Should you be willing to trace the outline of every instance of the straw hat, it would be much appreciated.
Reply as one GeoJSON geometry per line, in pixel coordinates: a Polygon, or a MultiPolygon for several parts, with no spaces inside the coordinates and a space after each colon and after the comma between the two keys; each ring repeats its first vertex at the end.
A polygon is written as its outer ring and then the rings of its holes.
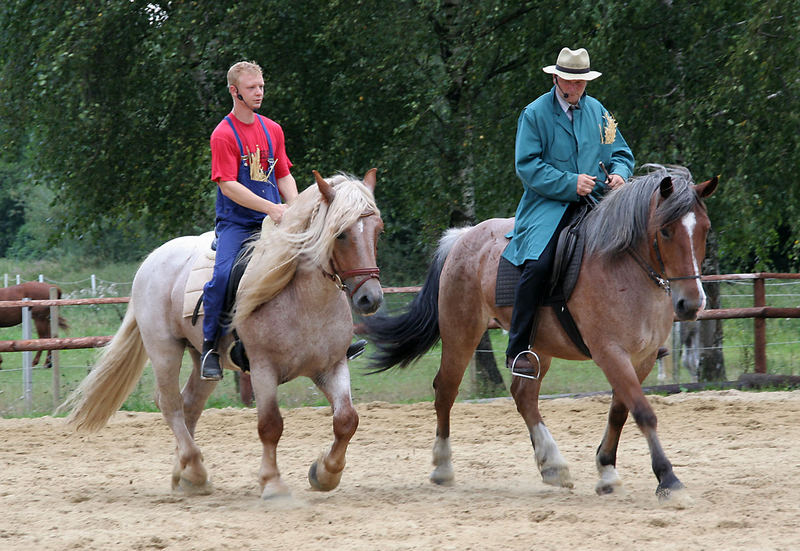
{"type": "Polygon", "coordinates": [[[542,69],[545,73],[557,75],[567,80],[584,80],[589,81],[598,78],[602,73],[590,69],[590,64],[589,55],[586,49],[582,48],[574,50],[564,47],[559,54],[555,65],[547,66],[542,69]]]}

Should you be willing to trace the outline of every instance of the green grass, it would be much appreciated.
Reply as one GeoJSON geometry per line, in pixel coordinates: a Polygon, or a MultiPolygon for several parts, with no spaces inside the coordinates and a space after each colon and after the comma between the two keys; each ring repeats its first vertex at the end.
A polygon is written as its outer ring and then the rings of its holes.
{"type": "MultiPolygon", "coordinates": [[[[440,349],[437,345],[417,363],[408,368],[370,375],[366,374],[371,345],[363,356],[351,362],[351,382],[355,402],[387,401],[397,404],[433,400],[432,380],[438,368],[440,349]]],[[[97,275],[97,296],[128,296],[136,264],[114,265],[103,267],[60,266],[47,263],[26,264],[24,272],[17,264],[0,259],[0,274],[9,273],[12,280],[17,272],[26,280],[36,279],[40,273],[63,288],[67,296],[78,298],[90,296],[89,281],[91,274],[97,275]]],[[[39,368],[33,370],[33,406],[29,411],[23,398],[22,353],[4,353],[0,376],[0,416],[46,415],[53,411],[53,371],[39,368]]],[[[568,362],[556,359],[543,382],[542,394],[551,395],[604,391],[610,388],[600,369],[592,362],[568,362]]],[[[796,319],[767,320],[768,354],[768,373],[798,375],[800,320],[796,319]]],[[[126,304],[62,307],[62,314],[71,326],[62,336],[94,336],[111,335],[116,331],[126,308],[126,304]]],[[[728,380],[735,380],[742,372],[753,372],[753,319],[723,321],[725,367],[728,380]]],[[[78,384],[94,363],[98,351],[93,349],[60,351],[61,379],[59,393],[62,400],[78,384]]],[[[327,405],[327,401],[309,379],[301,378],[282,385],[279,390],[280,405],[286,407],[327,405]]],[[[130,410],[154,411],[152,370],[148,365],[138,385],[122,408],[130,410]]],[[[796,307],[800,302],[800,283],[787,284],[771,280],[767,288],[769,306],[796,307]]],[[[724,308],[752,306],[752,284],[724,283],[722,290],[724,308]]],[[[228,372],[209,400],[207,407],[240,406],[232,372],[228,372]]],[[[491,331],[493,354],[508,387],[510,383],[504,364],[504,352],[508,337],[501,331],[491,331]]],[[[474,389],[471,374],[468,370],[461,385],[459,399],[482,398],[474,389]]],[[[21,327],[0,328],[0,340],[21,339],[21,327]]],[[[393,309],[409,299],[410,295],[387,295],[387,301],[393,309]]],[[[655,368],[644,382],[645,387],[659,385],[655,368]]],[[[182,382],[189,376],[191,362],[185,355],[182,382]]],[[[677,383],[689,383],[688,373],[681,370],[677,383]]]]}

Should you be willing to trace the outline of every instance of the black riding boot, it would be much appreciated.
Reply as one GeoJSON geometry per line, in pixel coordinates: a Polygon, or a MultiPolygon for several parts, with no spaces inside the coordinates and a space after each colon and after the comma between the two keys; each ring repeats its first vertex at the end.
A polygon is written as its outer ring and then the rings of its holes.
{"type": "Polygon", "coordinates": [[[201,380],[217,381],[221,380],[223,375],[218,353],[215,349],[213,341],[204,341],[201,357],[201,380]]]}

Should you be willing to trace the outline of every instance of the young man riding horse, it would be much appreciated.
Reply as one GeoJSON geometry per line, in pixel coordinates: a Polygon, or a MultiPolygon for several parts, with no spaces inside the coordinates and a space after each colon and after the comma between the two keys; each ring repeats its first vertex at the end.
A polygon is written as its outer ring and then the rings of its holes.
{"type": "Polygon", "coordinates": [[[289,204],[298,194],[296,183],[290,172],[292,164],[286,153],[284,135],[281,127],[273,121],[256,113],[261,106],[264,92],[264,81],[260,66],[250,62],[240,62],[233,65],[227,72],[228,89],[233,101],[233,111],[220,122],[211,135],[212,171],[211,178],[218,186],[216,204],[216,230],[217,240],[215,264],[212,279],[204,286],[203,301],[204,313],[203,328],[204,340],[202,354],[201,377],[206,380],[218,380],[222,378],[222,371],[215,343],[224,331],[220,320],[231,270],[243,243],[260,230],[266,215],[275,223],[279,224],[286,206],[280,202],[282,197],[289,204]]]}
{"type": "Polygon", "coordinates": [[[516,172],[523,184],[524,192],[516,211],[514,230],[506,236],[512,238],[502,257],[523,270],[516,288],[507,351],[507,367],[515,374],[529,374],[538,371],[531,362],[530,342],[536,319],[536,311],[544,296],[552,267],[559,233],[569,220],[572,209],[582,200],[592,200],[586,196],[600,197],[608,191],[620,187],[633,174],[634,158],[613,117],[599,101],[585,93],[587,82],[595,79],[602,74],[591,69],[587,50],[562,48],[555,65],[544,67],[543,72],[553,75],[553,88],[525,107],[518,120],[515,153],[516,172]]]}

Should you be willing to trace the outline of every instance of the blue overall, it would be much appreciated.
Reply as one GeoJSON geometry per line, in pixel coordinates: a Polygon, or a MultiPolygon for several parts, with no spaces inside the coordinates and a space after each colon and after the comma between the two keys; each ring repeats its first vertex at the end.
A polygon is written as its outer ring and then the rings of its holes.
{"type": "MultiPolygon", "coordinates": [[[[212,279],[204,287],[203,302],[204,312],[203,327],[204,341],[214,341],[222,334],[220,320],[224,306],[226,291],[232,267],[243,244],[260,230],[265,214],[240,205],[227,197],[218,188],[216,203],[216,222],[215,231],[217,238],[216,257],[212,279]]],[[[275,174],[271,170],[267,182],[251,179],[248,159],[239,136],[230,117],[226,115],[225,119],[232,128],[240,151],[241,161],[236,180],[257,195],[277,204],[281,202],[277,186],[275,174]]],[[[270,169],[275,162],[271,138],[260,116],[256,115],[266,136],[268,144],[268,160],[270,169]]]]}

